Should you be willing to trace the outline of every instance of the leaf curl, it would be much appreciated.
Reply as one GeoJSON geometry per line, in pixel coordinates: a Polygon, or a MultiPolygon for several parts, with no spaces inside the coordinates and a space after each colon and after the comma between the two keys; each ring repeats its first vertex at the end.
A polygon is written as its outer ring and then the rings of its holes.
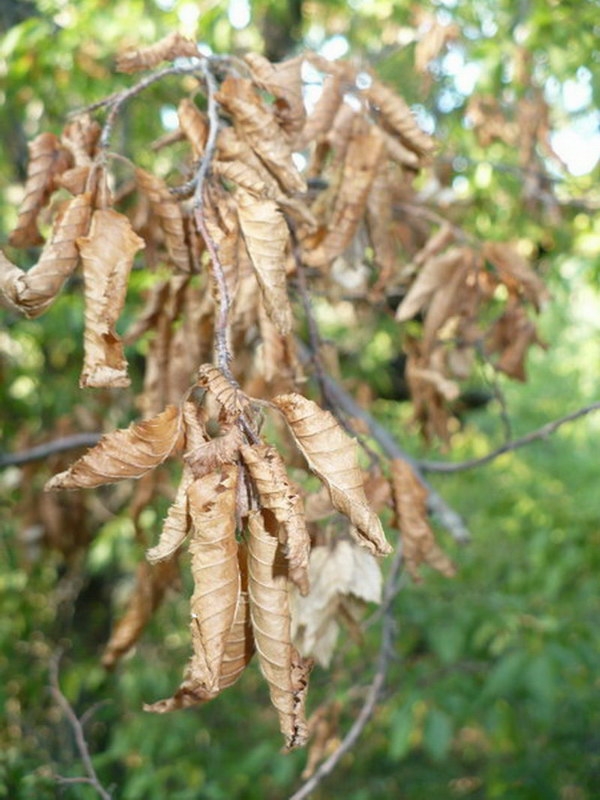
{"type": "Polygon", "coordinates": [[[286,567],[277,538],[266,529],[264,519],[260,510],[254,510],[248,516],[248,560],[250,611],[257,652],[261,670],[268,683],[271,701],[278,712],[280,725],[288,749],[299,747],[305,743],[308,735],[305,713],[305,704],[311,662],[301,658],[291,641],[291,620],[289,604],[289,584],[286,567]]]}
{"type": "Polygon", "coordinates": [[[119,481],[126,478],[139,478],[166,460],[178,445],[181,437],[181,415],[177,406],[169,406],[163,412],[152,418],[135,423],[124,429],[119,429],[103,436],[99,443],[73,464],[69,469],[54,476],[46,483],[45,490],[89,488],[119,481]]]}
{"type": "Polygon", "coordinates": [[[359,542],[371,552],[378,555],[388,555],[392,550],[385,537],[379,518],[370,508],[364,491],[362,475],[358,463],[356,442],[345,433],[330,412],[324,411],[314,402],[296,393],[275,396],[272,402],[283,414],[297,444],[311,469],[326,485],[335,508],[348,517],[355,529],[353,533],[359,542]]]}

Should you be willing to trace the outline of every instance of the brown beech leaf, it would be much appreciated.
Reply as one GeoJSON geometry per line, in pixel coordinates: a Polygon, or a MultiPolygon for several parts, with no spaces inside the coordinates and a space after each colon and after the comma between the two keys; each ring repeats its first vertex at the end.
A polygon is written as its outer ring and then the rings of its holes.
{"type": "Polygon", "coordinates": [[[517,294],[522,293],[534,306],[538,310],[550,297],[550,293],[540,277],[536,274],[527,262],[518,252],[513,244],[506,242],[495,242],[490,241],[483,243],[482,254],[485,259],[492,263],[497,270],[501,280],[507,287],[511,293],[517,294]]]}
{"type": "Polygon", "coordinates": [[[51,238],[46,244],[38,263],[26,272],[13,265],[4,255],[0,253],[0,290],[10,304],[31,319],[43,313],[55,299],[66,280],[76,268],[79,256],[75,240],[87,233],[91,216],[91,195],[87,193],[73,198],[69,201],[63,214],[55,224],[51,238]]]}
{"type": "Polygon", "coordinates": [[[237,210],[237,205],[230,193],[217,183],[209,183],[206,188],[203,215],[205,227],[215,249],[224,275],[229,301],[233,302],[238,288],[239,268],[238,260],[240,239],[240,229],[237,210]]]}
{"type": "Polygon", "coordinates": [[[148,622],[162,602],[167,591],[178,583],[179,577],[179,570],[177,558],[171,558],[153,566],[145,562],[140,563],[137,570],[135,586],[131,595],[125,612],[112,631],[111,636],[102,656],[102,665],[108,669],[114,667],[118,660],[130,650],[138,640],[148,622]]]}
{"type": "Polygon", "coordinates": [[[328,545],[315,547],[311,550],[309,569],[310,591],[305,597],[292,592],[292,640],[303,657],[312,657],[325,668],[329,666],[337,640],[340,620],[350,616],[357,623],[366,603],[377,603],[381,602],[382,580],[381,571],[376,558],[350,540],[339,538],[328,545]]]}
{"type": "Polygon", "coordinates": [[[288,749],[302,746],[306,741],[308,734],[304,710],[311,663],[300,656],[291,641],[289,598],[289,585],[286,566],[277,537],[266,529],[264,519],[260,510],[254,510],[248,516],[248,562],[250,611],[255,642],[261,670],[268,683],[271,701],[277,710],[281,729],[288,749]]]}
{"type": "Polygon", "coordinates": [[[396,321],[403,322],[411,319],[418,313],[428,306],[433,296],[438,290],[443,292],[449,279],[464,258],[463,248],[451,248],[440,255],[432,256],[426,260],[418,273],[409,290],[398,307],[396,314],[396,321]]]}
{"type": "Polygon", "coordinates": [[[116,67],[118,72],[133,73],[155,67],[163,61],[172,61],[177,58],[186,57],[190,58],[199,57],[198,48],[194,41],[174,31],[154,44],[140,48],[130,48],[118,56],[116,67]]]}
{"type": "Polygon", "coordinates": [[[181,433],[181,413],[177,407],[170,406],[157,416],[131,425],[125,429],[119,429],[103,436],[99,443],[78,460],[67,470],[52,477],[45,486],[45,490],[88,488],[119,481],[126,478],[139,478],[163,462],[179,444],[181,433]]]}
{"type": "Polygon", "coordinates": [[[188,490],[195,479],[190,467],[184,464],[183,470],[175,499],[169,509],[163,524],[158,544],[146,551],[146,560],[152,564],[170,559],[183,543],[188,534],[190,525],[188,509],[188,490]]]}
{"type": "Polygon", "coordinates": [[[320,247],[313,251],[307,251],[304,255],[304,260],[308,266],[320,266],[331,261],[343,253],[354,235],[365,211],[368,195],[377,172],[377,168],[384,151],[383,139],[378,129],[372,126],[366,133],[357,133],[351,137],[345,156],[342,180],[326,235],[320,247]]]}
{"type": "Polygon", "coordinates": [[[218,693],[222,661],[228,637],[234,621],[240,590],[240,575],[237,552],[236,529],[236,494],[238,469],[236,465],[226,465],[221,470],[194,481],[188,489],[188,507],[192,525],[189,546],[194,587],[191,603],[191,629],[196,668],[195,683],[203,683],[207,693],[218,693]]]}
{"type": "Polygon", "coordinates": [[[274,113],[262,100],[249,80],[228,76],[223,82],[216,96],[217,101],[232,115],[236,131],[251,147],[268,169],[277,179],[287,193],[306,192],[306,184],[292,160],[291,147],[282,135],[274,113]]]}
{"type": "Polygon", "coordinates": [[[188,664],[184,680],[172,697],[152,704],[144,706],[144,710],[156,713],[163,713],[198,705],[213,699],[217,693],[233,685],[238,679],[252,658],[255,649],[249,607],[247,563],[247,552],[244,544],[239,544],[238,549],[238,558],[240,573],[240,590],[234,620],[226,641],[222,660],[218,686],[218,692],[209,692],[206,688],[202,669],[203,659],[197,659],[195,654],[188,664]]]}
{"type": "Polygon", "coordinates": [[[148,198],[157,221],[163,233],[167,252],[171,261],[176,267],[184,272],[190,272],[190,265],[189,250],[186,243],[183,219],[180,206],[176,198],[170,193],[166,184],[158,177],[140,168],[136,168],[135,173],[137,182],[140,188],[148,198]]]}
{"type": "Polygon", "coordinates": [[[303,128],[306,115],[302,92],[302,84],[301,69],[304,58],[303,54],[274,65],[263,56],[257,53],[247,53],[243,58],[249,66],[255,83],[275,97],[275,115],[285,133],[293,135],[303,128]]]}
{"type": "Polygon", "coordinates": [[[526,381],[525,361],[530,345],[535,344],[545,347],[545,343],[539,339],[535,325],[529,318],[526,311],[523,307],[513,303],[509,305],[505,311],[492,325],[486,336],[486,350],[490,353],[500,352],[500,356],[494,367],[512,378],[521,381],[526,381]]]}
{"type": "Polygon", "coordinates": [[[407,570],[413,579],[419,583],[421,579],[417,568],[424,562],[447,577],[453,577],[456,571],[452,562],[437,544],[434,534],[429,524],[426,507],[428,494],[427,490],[421,483],[408,463],[402,459],[394,459],[391,464],[392,468],[392,478],[397,524],[402,536],[402,551],[407,570]]]}
{"type": "Polygon", "coordinates": [[[290,483],[284,463],[275,448],[269,445],[261,444],[241,446],[241,454],[256,487],[262,508],[271,511],[280,525],[279,538],[284,547],[284,552],[288,567],[290,580],[297,585],[303,595],[308,591],[308,579],[307,572],[310,547],[310,538],[306,527],[302,499],[298,492],[290,483]]]}
{"type": "Polygon", "coordinates": [[[88,236],[77,240],[83,267],[86,307],[84,341],[84,362],[80,383],[80,387],[121,387],[130,385],[122,343],[114,328],[124,305],[130,272],[136,252],[145,246],[144,240],[135,234],[127,217],[111,209],[99,209],[94,212],[88,236]]]}
{"type": "Polygon", "coordinates": [[[248,411],[250,407],[250,402],[248,398],[235,382],[226,378],[219,368],[211,364],[203,364],[198,371],[198,385],[209,390],[222,407],[228,416],[236,418],[248,411]]]}
{"type": "Polygon", "coordinates": [[[41,244],[44,240],[37,226],[37,217],[40,210],[46,205],[60,175],[72,165],[70,154],[62,147],[58,138],[53,133],[45,132],[40,134],[28,145],[29,157],[24,197],[19,207],[17,223],[8,240],[10,245],[20,248],[41,244]]]}
{"type": "Polygon", "coordinates": [[[388,129],[398,135],[403,144],[423,158],[430,156],[434,149],[434,140],[419,127],[411,110],[404,100],[391,89],[374,77],[369,87],[364,89],[362,93],[374,107],[378,109],[381,120],[388,129]]]}
{"type": "Polygon", "coordinates": [[[324,411],[315,403],[295,393],[274,397],[273,402],[283,413],[298,446],[307,461],[310,468],[326,485],[335,508],[347,516],[356,530],[351,529],[358,542],[377,555],[388,555],[392,548],[386,540],[379,518],[370,508],[364,491],[362,475],[358,463],[356,442],[346,434],[330,412],[324,411]]]}
{"type": "Polygon", "coordinates": [[[87,167],[89,169],[93,163],[93,159],[96,154],[98,142],[102,130],[100,124],[87,114],[81,114],[67,124],[61,135],[61,143],[72,155],[75,168],[87,167]]]}
{"type": "Polygon", "coordinates": [[[238,201],[238,213],[243,236],[260,285],[266,309],[272,321],[282,335],[289,333],[292,326],[292,314],[287,292],[287,284],[284,258],[289,236],[288,229],[284,218],[274,201],[267,199],[256,199],[239,188],[236,194],[238,201]]]}
{"type": "Polygon", "coordinates": [[[204,152],[209,130],[209,124],[206,116],[190,98],[184,98],[180,101],[177,112],[180,127],[192,148],[193,154],[195,159],[200,158],[204,152]]]}
{"type": "Polygon", "coordinates": [[[299,150],[316,141],[330,131],[336,114],[343,101],[344,85],[342,78],[337,75],[327,75],[324,81],[322,92],[313,110],[307,118],[303,127],[297,138],[295,145],[299,150]]]}

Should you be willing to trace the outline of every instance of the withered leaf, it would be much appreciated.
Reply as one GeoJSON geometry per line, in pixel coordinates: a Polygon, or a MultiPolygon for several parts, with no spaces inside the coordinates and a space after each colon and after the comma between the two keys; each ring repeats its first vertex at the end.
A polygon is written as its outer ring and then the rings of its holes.
{"type": "Polygon", "coordinates": [[[185,272],[190,272],[190,263],[189,252],[185,238],[185,232],[181,208],[175,197],[170,193],[166,184],[159,177],[137,167],[135,173],[137,182],[140,188],[147,196],[164,236],[165,244],[169,258],[175,266],[185,272]]]}
{"type": "Polygon", "coordinates": [[[402,551],[407,570],[413,579],[418,583],[421,579],[417,568],[424,562],[448,577],[454,577],[455,568],[451,560],[441,549],[437,543],[427,518],[427,490],[421,483],[408,463],[402,459],[393,459],[392,464],[392,482],[398,527],[402,534],[402,551]]]}
{"type": "Polygon", "coordinates": [[[188,506],[192,527],[189,546],[194,587],[191,603],[191,629],[196,671],[195,683],[203,683],[207,693],[218,693],[222,661],[227,640],[234,621],[240,589],[240,576],[237,553],[236,528],[236,505],[237,465],[226,465],[221,470],[194,481],[188,489],[188,506]]]}
{"type": "Polygon", "coordinates": [[[194,706],[204,703],[214,698],[216,694],[231,686],[236,682],[251,659],[255,649],[249,608],[247,564],[247,554],[245,545],[241,543],[238,547],[238,555],[241,583],[234,621],[227,638],[222,659],[218,687],[218,692],[210,692],[206,689],[203,672],[195,654],[188,664],[184,680],[172,697],[144,706],[144,710],[156,713],[163,713],[194,706]]]}
{"type": "Polygon", "coordinates": [[[440,255],[432,255],[427,258],[419,271],[408,292],[398,307],[396,314],[396,320],[402,322],[412,319],[415,315],[428,305],[435,292],[439,290],[444,291],[449,278],[464,259],[464,254],[462,248],[451,248],[440,255]]]}
{"type": "Polygon", "coordinates": [[[128,386],[130,382],[127,372],[127,365],[121,341],[115,330],[116,323],[124,304],[130,272],[136,252],[145,246],[144,240],[135,234],[127,217],[111,209],[101,209],[94,212],[88,236],[77,240],[83,266],[86,305],[84,343],[84,362],[80,383],[82,387],[113,387],[128,386]]]}
{"type": "Polygon", "coordinates": [[[354,534],[359,542],[374,554],[387,556],[392,550],[385,537],[379,518],[370,508],[364,491],[362,475],[358,463],[356,442],[346,434],[330,412],[324,411],[314,402],[296,393],[276,396],[272,402],[282,411],[297,444],[307,461],[310,468],[327,486],[334,507],[347,516],[356,530],[354,534]]]}
{"type": "Polygon", "coordinates": [[[177,558],[170,558],[154,566],[144,562],[140,563],[137,570],[135,585],[124,614],[113,629],[111,636],[102,656],[102,665],[108,669],[112,668],[122,656],[126,654],[135,644],[156,610],[162,602],[167,591],[177,583],[179,578],[179,570],[177,558]]]}
{"type": "Polygon", "coordinates": [[[181,546],[188,534],[190,525],[188,510],[188,490],[195,479],[189,466],[184,464],[183,470],[176,496],[165,518],[158,543],[146,551],[146,559],[152,564],[169,559],[181,546]]]}
{"type": "Polygon", "coordinates": [[[186,57],[193,58],[199,55],[197,46],[194,41],[184,36],[178,32],[174,31],[156,43],[143,48],[130,48],[118,56],[116,67],[119,72],[132,73],[155,67],[163,61],[171,61],[177,58],[186,57]]]}
{"type": "Polygon", "coordinates": [[[513,244],[506,242],[496,242],[488,241],[483,244],[482,255],[497,269],[501,279],[510,291],[515,294],[521,293],[534,305],[537,310],[549,299],[550,295],[548,290],[541,278],[536,274],[527,262],[518,252],[513,244]]]}
{"type": "Polygon", "coordinates": [[[24,197],[19,208],[17,223],[8,240],[10,245],[17,247],[26,247],[40,244],[44,241],[37,226],[37,217],[40,211],[46,204],[56,185],[56,180],[71,164],[70,154],[62,147],[58,138],[50,132],[40,133],[28,146],[29,157],[24,197]]]}
{"type": "Polygon", "coordinates": [[[341,538],[328,545],[315,547],[311,550],[309,569],[310,592],[304,597],[292,592],[292,639],[301,654],[306,657],[312,657],[324,667],[328,667],[337,641],[340,619],[347,615],[357,620],[366,603],[377,603],[381,602],[382,580],[381,571],[377,560],[363,548],[358,546],[350,540],[341,538]]]}
{"type": "Polygon", "coordinates": [[[254,510],[248,516],[248,562],[250,611],[257,652],[262,673],[268,682],[271,700],[278,712],[280,725],[288,749],[302,746],[306,741],[308,734],[304,709],[311,662],[302,659],[291,642],[289,598],[289,584],[285,562],[282,556],[278,539],[266,529],[261,510],[254,510]]]}
{"type": "Polygon", "coordinates": [[[2,253],[0,257],[0,289],[10,304],[31,319],[43,313],[57,296],[66,280],[76,268],[79,256],[75,240],[87,233],[91,215],[91,195],[87,193],[74,197],[69,201],[63,214],[55,224],[51,240],[47,242],[38,263],[26,272],[13,265],[2,253]]]}
{"type": "Polygon", "coordinates": [[[202,113],[196,104],[190,98],[183,98],[180,102],[177,111],[179,123],[181,129],[191,145],[195,159],[200,158],[204,152],[209,130],[209,124],[206,115],[202,113]]]}
{"type": "Polygon", "coordinates": [[[249,53],[244,56],[244,60],[250,67],[255,83],[270,93],[275,97],[275,114],[283,130],[290,135],[296,133],[303,128],[306,113],[302,93],[302,85],[301,68],[304,59],[303,55],[288,59],[278,64],[272,64],[263,56],[256,53],[249,53]]]}
{"type": "Polygon", "coordinates": [[[404,100],[391,89],[374,77],[369,87],[363,90],[363,94],[373,106],[377,108],[385,125],[392,131],[397,134],[402,142],[421,157],[431,156],[434,148],[434,140],[419,127],[409,107],[404,100]]]}
{"type": "Polygon", "coordinates": [[[291,148],[282,135],[273,112],[262,100],[249,80],[229,76],[224,80],[216,97],[217,101],[232,115],[236,129],[252,148],[272,174],[277,178],[283,189],[290,193],[306,191],[306,183],[293,163],[291,148]]]}
{"type": "Polygon", "coordinates": [[[307,572],[310,547],[310,538],[306,527],[302,498],[290,482],[284,463],[275,448],[269,445],[262,444],[241,446],[242,457],[256,486],[262,508],[271,510],[280,524],[279,538],[284,547],[284,551],[288,566],[290,580],[295,583],[304,595],[308,590],[308,579],[307,572]]]}
{"type": "Polygon", "coordinates": [[[292,326],[292,315],[288,297],[285,264],[285,253],[289,237],[287,225],[275,202],[269,199],[256,199],[243,190],[237,189],[238,211],[241,228],[248,251],[259,282],[267,311],[274,324],[282,335],[289,333],[292,326]]]}
{"type": "Polygon", "coordinates": [[[73,464],[69,469],[54,476],[46,483],[45,490],[88,488],[119,481],[126,478],[139,478],[164,461],[178,445],[181,435],[181,415],[178,407],[170,406],[153,418],[134,423],[125,429],[119,429],[103,436],[99,443],[73,464]]]}
{"type": "Polygon", "coordinates": [[[198,385],[209,390],[223,408],[227,415],[234,417],[238,417],[248,411],[250,406],[250,402],[248,398],[240,388],[235,381],[230,380],[223,374],[219,368],[211,364],[203,364],[198,371],[198,385]]]}

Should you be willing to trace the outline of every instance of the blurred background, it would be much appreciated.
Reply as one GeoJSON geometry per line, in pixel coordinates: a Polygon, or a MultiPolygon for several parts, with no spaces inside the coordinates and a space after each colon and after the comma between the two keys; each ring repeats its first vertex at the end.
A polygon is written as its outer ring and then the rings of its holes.
{"type": "MultiPolygon", "coordinates": [[[[207,53],[261,52],[276,61],[306,49],[366,64],[408,101],[422,126],[440,142],[434,164],[419,179],[420,196],[468,233],[483,239],[516,240],[549,285],[553,299],[538,318],[545,349],[535,346],[528,360],[526,384],[489,376],[483,365],[472,390],[486,397],[462,410],[448,450],[424,445],[408,424],[411,410],[397,372],[389,329],[363,330],[339,318],[322,320],[326,336],[344,344],[346,377],[356,389],[368,387],[372,411],[416,457],[460,459],[483,455],[503,442],[600,398],[600,189],[600,20],[594,0],[449,0],[414,2],[404,0],[192,2],[188,0],[3,0],[0,12],[0,244],[4,245],[17,217],[27,166],[27,142],[44,130],[60,132],[68,113],[131,84],[131,77],[114,73],[115,54],[126,47],[152,43],[175,29],[196,39],[207,53]]],[[[465,517],[474,538],[460,547],[441,530],[438,537],[459,568],[452,581],[425,569],[421,585],[404,579],[394,607],[397,630],[388,683],[379,709],[358,743],[314,794],[314,798],[508,798],[512,800],[594,800],[600,793],[600,515],[597,486],[600,415],[590,414],[545,439],[473,471],[431,476],[437,490],[465,517]]],[[[3,465],[0,475],[0,694],[5,724],[0,730],[0,796],[17,800],[95,797],[90,786],[59,786],[54,777],[83,775],[71,728],[49,691],[49,665],[60,650],[60,687],[79,716],[89,712],[85,732],[101,783],[123,800],[274,800],[288,796],[301,784],[308,753],[282,754],[277,721],[255,664],[231,690],[202,709],[163,717],[143,714],[141,704],[168,695],[177,684],[189,652],[186,587],[166,598],[134,652],[113,672],[104,671],[99,656],[129,593],[142,547],[115,490],[44,496],[43,482],[73,459],[67,452],[40,463],[3,465]]],[[[0,414],[3,456],[75,431],[117,427],[130,420],[144,352],[130,354],[134,383],[131,394],[78,390],[83,322],[79,292],[65,292],[42,319],[27,321],[8,311],[0,311],[0,414]]],[[[380,629],[374,616],[360,641],[345,633],[329,670],[314,669],[309,709],[328,719],[323,743],[332,749],[354,719],[373,673],[380,629]]],[[[165,81],[129,107],[113,145],[142,166],[152,157],[148,143],[172,131],[178,121],[171,83],[165,81]]],[[[156,536],[168,504],[144,510],[143,524],[156,536]]],[[[34,263],[38,254],[5,249],[22,267],[34,263]]],[[[134,295],[125,324],[140,310],[134,295]]],[[[145,288],[142,274],[132,278],[139,293],[145,288]]]]}

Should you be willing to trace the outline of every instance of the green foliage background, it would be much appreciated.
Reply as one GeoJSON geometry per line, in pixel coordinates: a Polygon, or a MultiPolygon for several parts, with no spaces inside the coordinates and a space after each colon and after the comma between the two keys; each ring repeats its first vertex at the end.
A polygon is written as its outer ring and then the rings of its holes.
{"type": "MultiPolygon", "coordinates": [[[[385,700],[359,743],[314,796],[366,800],[383,796],[420,800],[433,797],[506,798],[513,800],[594,800],[600,785],[600,635],[598,465],[599,416],[589,416],[561,429],[556,435],[475,471],[435,478],[436,487],[467,519],[475,540],[463,549],[439,534],[460,569],[453,582],[427,572],[421,586],[405,581],[394,608],[398,631],[385,700]]],[[[82,785],[58,786],[55,777],[83,774],[71,731],[48,690],[50,660],[61,649],[60,684],[79,716],[96,706],[85,730],[101,781],[123,800],[269,800],[288,796],[299,783],[306,754],[281,755],[276,720],[255,664],[236,686],[202,710],[163,717],[143,714],[141,704],[170,694],[188,657],[186,593],[172,598],[161,609],[134,654],[110,675],[97,662],[112,619],[121,610],[140,551],[127,515],[114,513],[95,531],[86,559],[67,562],[57,553],[26,548],[15,509],[22,498],[19,469],[1,471],[0,618],[0,695],[7,725],[0,732],[0,797],[22,800],[93,797],[93,790],[82,785]]],[[[516,436],[598,398],[600,301],[596,289],[600,251],[598,167],[583,177],[557,172],[556,192],[563,204],[560,224],[551,225],[543,213],[523,213],[517,155],[499,142],[484,151],[463,119],[468,98],[457,86],[456,72],[439,58],[427,87],[412,70],[413,46],[397,47],[398,36],[412,23],[415,3],[357,0],[352,3],[305,3],[301,45],[320,48],[343,41],[397,88],[435,128],[441,142],[440,158],[462,157],[457,174],[463,203],[457,220],[480,237],[528,239],[552,288],[554,300],[541,321],[550,350],[533,352],[526,386],[501,383],[516,436]]],[[[0,52],[1,79],[0,238],[3,243],[14,221],[26,160],[25,142],[42,130],[59,131],[67,112],[127,85],[129,78],[112,74],[113,54],[127,44],[150,43],[177,27],[220,52],[261,47],[264,18],[285,25],[289,7],[275,0],[253,2],[251,23],[239,31],[230,25],[228,3],[134,0],[39,0],[35,3],[6,3],[0,52]]],[[[525,35],[536,79],[552,99],[553,122],[558,128],[585,123],[600,98],[597,6],[592,2],[448,2],[418,4],[461,26],[460,60],[477,68],[476,89],[511,99],[522,90],[507,69],[515,39],[525,35]],[[572,81],[585,83],[591,89],[580,109],[568,110],[572,81]]],[[[133,414],[129,401],[95,393],[83,399],[77,387],[82,323],[77,291],[65,294],[41,320],[24,321],[4,312],[0,341],[2,451],[11,451],[52,431],[77,408],[116,427],[133,414]]],[[[374,668],[379,628],[374,623],[360,646],[344,639],[330,672],[314,671],[311,708],[329,698],[343,701],[341,731],[351,724],[374,668]]],[[[129,111],[121,129],[121,149],[143,164],[147,142],[165,131],[160,117],[142,113],[151,105],[173,108],[169,85],[160,85],[129,111]]],[[[385,328],[373,335],[336,327],[327,332],[362,352],[354,377],[377,386],[394,346],[385,328]]],[[[453,441],[453,459],[483,454],[501,441],[500,411],[495,403],[470,416],[453,441]]],[[[425,454],[407,426],[409,411],[403,403],[379,399],[373,409],[412,453],[425,454]]],[[[147,530],[156,532],[165,509],[147,509],[147,530]]],[[[32,478],[40,491],[52,465],[32,478]]],[[[33,264],[36,253],[8,254],[33,264]]]]}

